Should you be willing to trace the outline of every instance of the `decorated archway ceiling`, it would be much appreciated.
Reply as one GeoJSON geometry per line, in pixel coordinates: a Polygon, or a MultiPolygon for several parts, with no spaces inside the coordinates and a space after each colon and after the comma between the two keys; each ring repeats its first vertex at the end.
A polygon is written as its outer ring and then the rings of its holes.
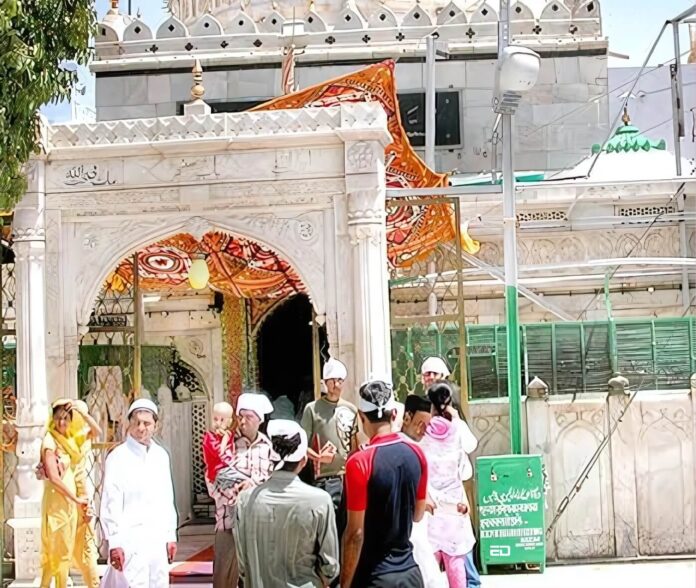
{"type": "MultiPolygon", "coordinates": [[[[199,241],[189,234],[178,234],[144,248],[138,252],[140,286],[143,290],[158,291],[189,290],[188,273],[195,255],[201,253],[205,254],[210,274],[209,284],[211,288],[222,293],[244,298],[263,298],[276,299],[307,291],[301,279],[292,266],[277,253],[264,245],[252,240],[219,232],[209,232],[199,241]]],[[[131,258],[125,258],[107,279],[106,287],[111,290],[121,291],[133,282],[133,262],[131,258]]]]}
{"type": "MultiPolygon", "coordinates": [[[[395,61],[387,60],[358,71],[260,105],[252,110],[272,110],[330,106],[345,102],[378,101],[387,113],[389,130],[393,141],[385,148],[386,176],[387,186],[391,188],[418,188],[443,187],[448,185],[448,176],[431,171],[412,148],[400,118],[394,74],[395,61]]],[[[439,243],[454,239],[456,234],[453,208],[445,204],[421,204],[422,200],[397,208],[390,207],[387,219],[387,250],[389,263],[394,267],[407,267],[418,260],[426,258],[439,243]]],[[[476,253],[479,249],[479,243],[471,239],[462,228],[462,246],[468,253],[476,253]]]]}

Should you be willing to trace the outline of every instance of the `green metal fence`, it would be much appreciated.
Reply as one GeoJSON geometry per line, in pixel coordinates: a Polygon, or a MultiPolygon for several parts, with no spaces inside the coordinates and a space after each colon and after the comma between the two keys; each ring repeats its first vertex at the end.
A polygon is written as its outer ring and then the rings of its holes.
{"type": "MultiPolygon", "coordinates": [[[[605,391],[612,374],[612,353],[619,371],[634,386],[659,390],[682,389],[689,387],[689,380],[696,368],[696,326],[692,317],[663,319],[616,319],[612,325],[609,321],[526,324],[520,326],[523,381],[527,383],[536,376],[545,381],[551,394],[570,394],[605,391]]],[[[440,330],[421,326],[392,329],[393,379],[400,398],[411,391],[422,392],[418,370],[424,358],[430,355],[439,355],[447,360],[452,369],[459,361],[458,332],[456,328],[440,330]]],[[[467,370],[470,395],[472,399],[503,397],[507,395],[506,327],[502,325],[467,325],[467,370]]]]}

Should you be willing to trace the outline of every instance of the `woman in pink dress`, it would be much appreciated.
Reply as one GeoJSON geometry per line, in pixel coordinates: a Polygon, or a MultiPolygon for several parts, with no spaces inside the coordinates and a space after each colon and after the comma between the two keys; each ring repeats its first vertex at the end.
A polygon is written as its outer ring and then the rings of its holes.
{"type": "Polygon", "coordinates": [[[450,588],[466,588],[467,582],[465,563],[467,554],[474,548],[475,538],[469,514],[469,507],[463,483],[473,473],[468,454],[471,449],[471,434],[465,422],[459,419],[452,407],[453,390],[449,382],[441,381],[433,384],[427,391],[433,406],[433,417],[422,441],[421,446],[428,462],[429,476],[429,495],[435,505],[434,512],[428,522],[428,535],[437,559],[445,570],[450,588]]]}

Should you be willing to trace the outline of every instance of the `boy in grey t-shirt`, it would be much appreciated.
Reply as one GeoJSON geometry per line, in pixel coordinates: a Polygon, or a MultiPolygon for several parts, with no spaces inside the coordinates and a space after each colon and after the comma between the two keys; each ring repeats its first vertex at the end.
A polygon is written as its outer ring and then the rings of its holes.
{"type": "Polygon", "coordinates": [[[314,466],[314,485],[327,491],[332,497],[336,514],[339,538],[345,524],[345,514],[341,508],[343,493],[343,478],[345,471],[345,465],[348,455],[358,447],[357,442],[358,423],[357,418],[357,408],[341,398],[343,384],[347,375],[347,368],[339,361],[331,358],[324,364],[323,377],[327,392],[326,396],[310,403],[306,406],[302,418],[301,425],[307,434],[309,441],[308,456],[314,466]]]}

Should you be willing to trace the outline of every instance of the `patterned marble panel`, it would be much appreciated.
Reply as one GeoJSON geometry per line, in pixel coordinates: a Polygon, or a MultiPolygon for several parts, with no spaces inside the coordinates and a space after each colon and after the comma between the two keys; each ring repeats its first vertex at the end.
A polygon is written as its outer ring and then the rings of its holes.
{"type": "Polygon", "coordinates": [[[692,408],[689,397],[685,395],[675,395],[665,396],[664,400],[643,402],[635,409],[640,411],[640,432],[636,449],[637,500],[638,520],[638,538],[641,555],[664,555],[694,553],[694,469],[692,408]]]}
{"type": "MultiPolygon", "coordinates": [[[[554,532],[558,559],[569,559],[614,556],[613,517],[610,458],[605,450],[583,485],[582,489],[572,501],[558,523],[554,532]]],[[[550,433],[553,441],[552,462],[547,465],[553,490],[554,510],[572,488],[580,474],[606,433],[606,413],[604,403],[590,403],[584,402],[552,406],[555,413],[551,421],[550,433]]]]}

